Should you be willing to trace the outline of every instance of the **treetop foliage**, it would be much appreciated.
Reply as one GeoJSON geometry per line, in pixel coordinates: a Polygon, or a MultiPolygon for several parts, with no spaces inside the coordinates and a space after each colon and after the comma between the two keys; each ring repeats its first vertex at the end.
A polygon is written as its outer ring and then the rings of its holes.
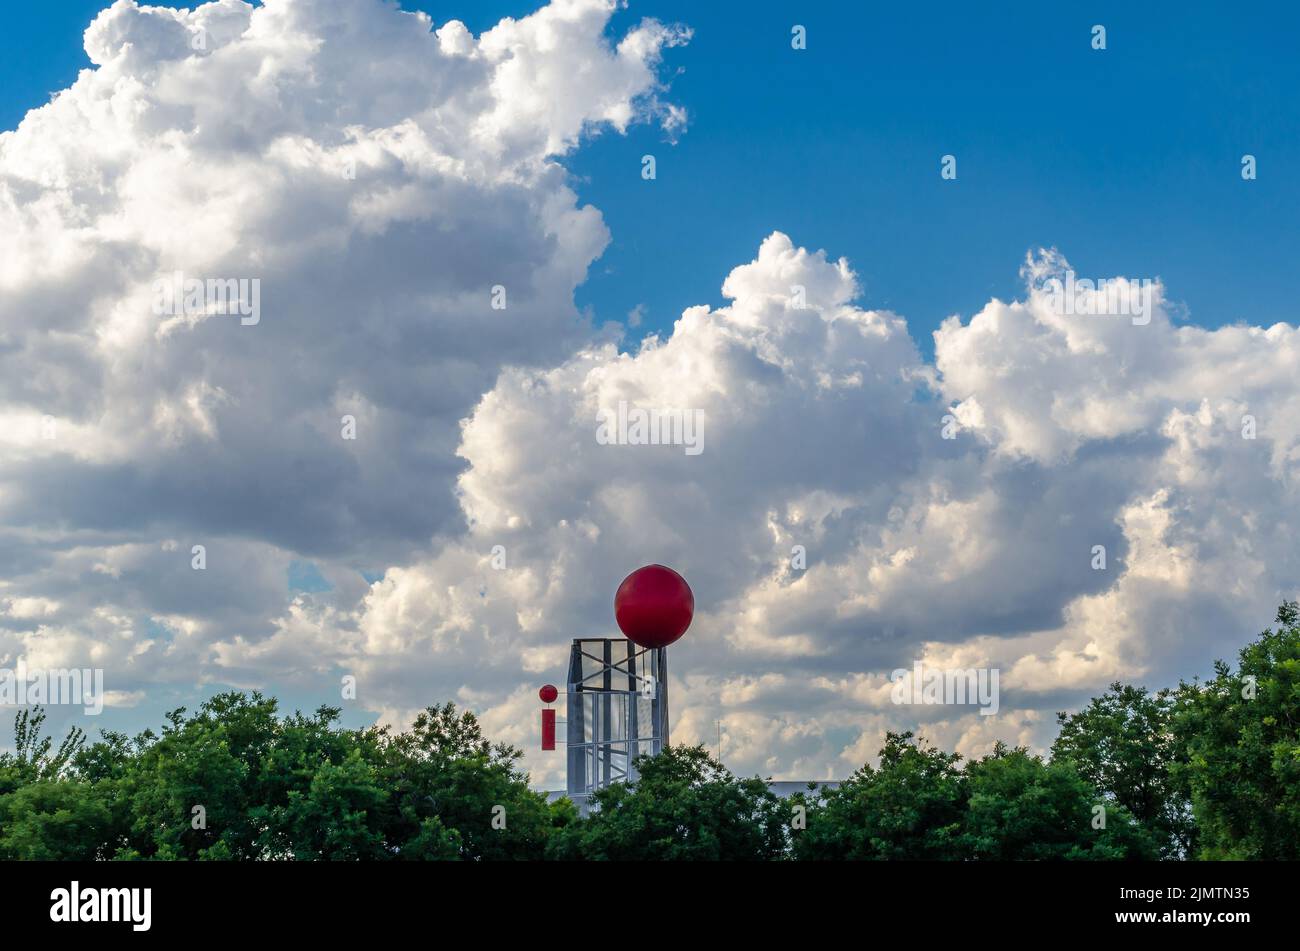
{"type": "Polygon", "coordinates": [[[780,799],[763,778],[737,778],[702,747],[674,747],[637,761],[638,780],[599,790],[585,819],[567,798],[553,802],[529,788],[519,749],[486,738],[476,717],[450,703],[428,707],[406,731],[343,728],[338,707],[282,716],[275,700],[255,693],[223,692],[191,711],[172,710],[159,730],[130,736],[107,730],[93,743],[76,727],[55,747],[40,707],[17,712],[13,751],[0,754],[0,859],[187,860],[1056,860],[1300,858],[1300,606],[1288,600],[1278,609],[1275,627],[1241,650],[1236,668],[1219,661],[1213,678],[1159,691],[1117,683],[1075,713],[1061,713],[1050,759],[1000,744],[982,758],[966,761],[906,732],[887,734],[876,764],[865,764],[844,781],[780,799]]]}

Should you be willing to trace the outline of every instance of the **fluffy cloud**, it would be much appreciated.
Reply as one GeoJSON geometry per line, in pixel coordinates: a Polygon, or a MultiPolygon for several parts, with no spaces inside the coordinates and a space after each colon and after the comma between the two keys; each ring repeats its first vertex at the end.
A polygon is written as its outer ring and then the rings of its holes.
{"type": "MultiPolygon", "coordinates": [[[[454,698],[479,710],[495,736],[535,748],[537,684],[561,679],[570,637],[611,635],[610,594],[626,572],[649,561],[673,564],[693,583],[699,615],[672,655],[675,741],[719,742],[731,767],[789,778],[841,777],[871,755],[886,729],[913,728],[967,755],[1001,740],[1037,745],[1051,736],[1052,713],[1122,677],[1161,685],[1206,668],[1265,623],[1298,574],[1293,523],[1300,442],[1297,328],[1179,326],[1155,283],[1148,321],[1063,311],[1044,287],[1069,266],[1055,250],[1029,256],[1024,297],[942,325],[928,365],[898,314],[863,308],[852,267],[775,232],[722,282],[725,306],[688,308],[667,335],[629,339],[580,319],[572,295],[609,237],[597,210],[579,204],[561,164],[587,133],[647,119],[676,136],[685,120],[658,80],[660,57],[688,31],[651,22],[607,38],[612,1],[562,0],[479,35],[381,4],[274,0],[257,9],[228,0],[181,12],[118,1],[86,33],[93,69],[0,141],[0,661],[102,666],[125,704],[165,685],[206,683],[288,689],[335,703],[340,672],[358,677],[360,709],[397,721],[434,699],[454,698]],[[999,714],[893,704],[889,672],[915,663],[1000,669],[999,714]],[[215,313],[161,319],[151,308],[153,282],[174,272],[261,280],[261,321],[249,327],[215,313]],[[596,433],[621,407],[697,414],[703,446],[610,444],[596,433]],[[318,567],[321,590],[288,591],[285,571],[302,559],[318,567]],[[206,545],[207,570],[190,569],[192,545],[206,545]],[[341,438],[342,416],[356,418],[357,439],[341,438]]],[[[557,784],[560,758],[531,752],[536,781],[557,784]]]]}
{"type": "Polygon", "coordinates": [[[293,557],[317,558],[340,603],[353,604],[366,588],[359,571],[380,572],[465,527],[455,498],[460,424],[504,366],[556,362],[589,337],[591,328],[573,305],[573,290],[609,240],[600,213],[578,202],[560,162],[587,135],[654,120],[676,135],[685,114],[663,99],[658,67],[663,50],[688,40],[688,31],[647,20],[620,36],[605,35],[614,0],[561,0],[474,37],[457,20],[440,24],[379,1],[275,0],[259,7],[228,0],[180,11],[117,0],[84,34],[92,69],[0,138],[0,557],[9,604],[0,654],[11,661],[64,629],[112,642],[99,611],[127,625],[114,674],[124,681],[234,679],[226,666],[243,657],[270,677],[285,672],[273,647],[303,629],[286,606],[285,564],[293,557]],[[156,313],[156,284],[178,273],[189,279],[245,280],[245,304],[258,280],[259,320],[237,321],[212,308],[174,316],[156,313]],[[208,547],[206,573],[189,568],[194,543],[208,547]],[[58,610],[36,618],[23,605],[45,597],[58,610]],[[356,440],[343,439],[344,416],[355,419],[356,440]]]}
{"type": "MultiPolygon", "coordinates": [[[[397,656],[426,667],[426,680],[453,669],[476,697],[531,657],[526,673],[559,675],[567,637],[609,633],[609,594],[626,571],[649,560],[671,562],[693,581],[700,613],[689,636],[673,649],[676,738],[716,744],[719,721],[726,760],[741,769],[827,779],[861,762],[888,728],[910,727],[971,756],[1000,740],[1041,746],[1052,735],[1052,713],[1121,678],[1164,684],[1200,671],[1267,619],[1299,569],[1286,513],[1294,507],[1295,329],[1176,328],[1159,299],[1146,325],[1101,315],[1063,320],[1029,277],[1025,301],[991,303],[965,323],[953,318],[936,335],[936,367],[923,364],[901,318],[856,307],[857,287],[849,264],[806,252],[777,232],[723,283],[727,307],[687,309],[667,339],[647,337],[628,353],[609,343],[588,346],[552,369],[507,369],[463,426],[460,498],[471,526],[462,542],[371,587],[359,619],[368,639],[354,662],[391,683],[397,656]],[[918,660],[930,668],[994,667],[1002,672],[999,715],[894,705],[889,674],[918,660]],[[694,457],[678,446],[604,445],[596,437],[597,419],[620,404],[702,412],[705,451],[694,457]],[[507,569],[493,571],[488,553],[499,544],[508,554],[507,569]],[[796,544],[808,551],[805,571],[790,565],[796,544]],[[944,439],[945,416],[963,421],[953,439],[944,439]],[[1243,438],[1244,415],[1255,416],[1256,439],[1243,438]],[[501,660],[501,671],[479,666],[486,655],[501,660]]],[[[533,713],[526,678],[500,710],[510,722],[533,713]]],[[[554,759],[533,758],[538,774],[557,778],[554,759]]]]}

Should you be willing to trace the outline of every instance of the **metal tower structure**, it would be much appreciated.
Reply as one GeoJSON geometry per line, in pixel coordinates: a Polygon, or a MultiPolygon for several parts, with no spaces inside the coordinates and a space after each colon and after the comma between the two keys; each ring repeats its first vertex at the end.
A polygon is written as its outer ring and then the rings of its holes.
{"type": "Polygon", "coordinates": [[[584,804],[591,793],[614,782],[632,782],[637,776],[632,762],[640,755],[657,755],[669,742],[666,648],[644,648],[626,639],[580,638],[572,641],[567,686],[567,793],[576,803],[584,804]]]}
{"type": "MultiPolygon", "coordinates": [[[[669,743],[668,679],[666,649],[686,632],[694,614],[694,596],[686,580],[666,565],[647,565],[627,575],[614,595],[614,616],[625,638],[575,638],[571,644],[566,699],[567,795],[585,815],[591,794],[616,782],[632,783],[638,778],[634,763],[638,757],[659,755],[669,743]]],[[[539,689],[539,698],[546,706],[541,715],[542,750],[556,749],[556,711],[550,706],[558,697],[558,688],[547,683],[539,689]]]]}

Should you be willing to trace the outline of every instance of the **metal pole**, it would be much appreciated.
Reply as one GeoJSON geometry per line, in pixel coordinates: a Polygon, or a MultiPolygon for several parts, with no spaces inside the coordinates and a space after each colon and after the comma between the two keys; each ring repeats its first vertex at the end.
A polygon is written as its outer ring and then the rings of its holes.
{"type": "Polygon", "coordinates": [[[582,660],[579,642],[575,641],[572,645],[566,698],[567,773],[567,790],[571,799],[587,793],[585,732],[586,728],[584,710],[585,695],[582,689],[582,660]]]}

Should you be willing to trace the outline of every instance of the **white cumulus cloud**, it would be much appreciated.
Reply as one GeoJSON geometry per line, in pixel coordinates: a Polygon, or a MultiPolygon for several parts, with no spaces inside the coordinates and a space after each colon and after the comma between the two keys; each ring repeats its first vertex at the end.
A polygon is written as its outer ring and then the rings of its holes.
{"type": "Polygon", "coordinates": [[[537,783],[558,785],[562,758],[536,751],[537,685],[561,681],[571,637],[613,635],[611,595],[625,573],[650,561],[671,564],[692,582],[699,614],[671,656],[674,741],[719,743],[728,766],[783,778],[835,779],[871,757],[886,729],[918,728],[937,744],[976,756],[998,740],[1035,745],[1050,739],[1053,713],[1122,678],[1161,686],[1207,668],[1262,626],[1295,587],[1300,333],[1293,325],[1198,328],[1170,319],[1172,289],[1153,283],[1149,321],[1060,311],[1042,285],[1069,265],[1057,250],[1030,254],[1023,297],[944,322],[927,363],[900,315],[868,307],[851,265],[775,231],[721,280],[724,305],[688,307],[667,333],[628,339],[588,323],[572,297],[610,238],[598,210],[580,203],[563,163],[587,136],[649,120],[676,137],[686,118],[662,80],[663,62],[690,30],[646,20],[619,36],[608,31],[614,0],[560,0],[480,34],[376,1],[220,0],[188,11],[115,2],[85,32],[91,68],[0,141],[0,663],[104,667],[110,698],[139,705],[164,687],[230,684],[337,700],[340,674],[357,677],[359,709],[394,722],[433,700],[454,699],[480,711],[493,735],[526,746],[537,783]],[[994,667],[1001,672],[999,713],[893,704],[889,674],[919,661],[930,667],[994,667]],[[156,281],[174,274],[261,281],[261,320],[247,326],[213,312],[161,318],[152,305],[156,281]],[[695,415],[703,446],[608,444],[596,432],[621,407],[695,415]],[[323,583],[288,588],[287,572],[309,562],[323,583]]]}

